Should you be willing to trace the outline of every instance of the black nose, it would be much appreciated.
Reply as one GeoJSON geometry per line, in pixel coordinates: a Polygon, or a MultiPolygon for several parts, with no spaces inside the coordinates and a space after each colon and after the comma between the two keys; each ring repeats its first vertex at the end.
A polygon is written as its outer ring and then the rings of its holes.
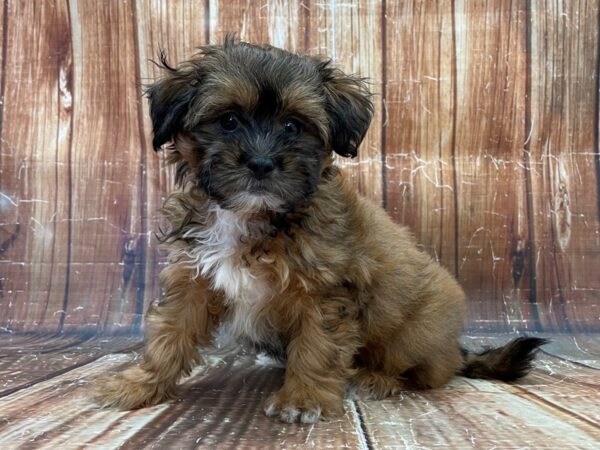
{"type": "Polygon", "coordinates": [[[261,179],[265,178],[268,174],[274,170],[275,166],[273,161],[271,158],[263,157],[253,157],[247,162],[247,166],[252,170],[256,178],[261,179]]]}

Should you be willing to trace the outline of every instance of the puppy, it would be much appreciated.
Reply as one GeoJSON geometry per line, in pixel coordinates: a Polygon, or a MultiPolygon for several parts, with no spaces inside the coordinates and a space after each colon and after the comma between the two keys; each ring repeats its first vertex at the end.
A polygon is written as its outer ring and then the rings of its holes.
{"type": "Polygon", "coordinates": [[[512,381],[526,374],[541,339],[520,338],[503,347],[475,355],[462,350],[459,342],[465,307],[464,293],[453,276],[419,248],[408,230],[394,223],[382,209],[358,195],[332,161],[332,153],[354,158],[374,113],[369,91],[363,79],[343,74],[328,62],[267,46],[257,46],[227,38],[222,46],[207,46],[191,59],[174,69],[161,57],[164,76],[148,89],[155,150],[167,144],[168,162],[175,164],[176,183],[181,187],[167,199],[163,212],[170,225],[161,238],[170,253],[169,264],[160,275],[165,298],[150,307],[145,320],[146,342],[142,363],[96,383],[100,402],[128,409],[156,404],[174,396],[177,381],[201,361],[197,347],[209,345],[218,326],[225,321],[237,338],[286,361],[286,377],[280,390],[265,401],[265,413],[285,421],[310,423],[342,413],[346,386],[353,386],[363,395],[379,399],[405,388],[437,388],[457,374],[512,381]]]}

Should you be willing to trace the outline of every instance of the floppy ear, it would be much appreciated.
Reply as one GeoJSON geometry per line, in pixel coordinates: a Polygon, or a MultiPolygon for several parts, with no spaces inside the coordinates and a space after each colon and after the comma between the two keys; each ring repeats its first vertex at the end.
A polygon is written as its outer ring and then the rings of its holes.
{"type": "Polygon", "coordinates": [[[183,128],[184,119],[194,95],[194,87],[198,82],[197,75],[192,72],[189,67],[174,68],[169,65],[164,54],[160,52],[160,65],[166,73],[164,77],[148,87],[146,92],[150,105],[150,112],[153,129],[153,147],[156,151],[165,143],[172,140],[177,133],[183,128]]]}
{"type": "Polygon", "coordinates": [[[366,133],[373,115],[373,105],[370,99],[371,94],[364,79],[354,76],[345,74],[338,69],[329,67],[329,61],[321,64],[321,70],[326,97],[327,109],[330,121],[330,143],[333,150],[340,155],[347,157],[356,157],[358,148],[366,133]]]}

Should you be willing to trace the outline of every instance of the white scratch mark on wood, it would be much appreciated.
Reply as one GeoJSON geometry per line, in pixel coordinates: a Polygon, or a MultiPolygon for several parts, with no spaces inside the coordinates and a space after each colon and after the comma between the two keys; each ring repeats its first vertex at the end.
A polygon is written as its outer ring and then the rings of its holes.
{"type": "Polygon", "coordinates": [[[359,415],[356,402],[353,400],[347,402],[348,407],[350,411],[357,435],[359,443],[359,448],[363,450],[368,450],[369,448],[367,443],[366,438],[363,433],[360,415],[359,415]]]}
{"type": "Polygon", "coordinates": [[[468,254],[469,250],[474,239],[477,235],[478,234],[486,228],[483,227],[478,227],[472,235],[466,247],[467,252],[466,250],[465,256],[463,256],[460,267],[459,268],[459,272],[463,267],[468,258],[467,254],[468,254]]]}
{"type": "MultiPolygon", "coordinates": [[[[9,196],[1,192],[0,191],[0,196],[1,196],[14,206],[18,206],[18,204],[9,196]]],[[[3,207],[3,202],[0,203],[0,208],[3,207]]]]}
{"type": "Polygon", "coordinates": [[[525,146],[529,143],[532,136],[533,131],[535,122],[535,120],[536,119],[532,118],[528,135],[523,145],[525,146]]]}

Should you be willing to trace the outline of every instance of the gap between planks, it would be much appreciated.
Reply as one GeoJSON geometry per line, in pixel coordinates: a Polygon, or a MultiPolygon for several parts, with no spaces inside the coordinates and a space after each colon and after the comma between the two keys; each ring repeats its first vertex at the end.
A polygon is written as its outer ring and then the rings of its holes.
{"type": "MultiPolygon", "coordinates": [[[[137,448],[155,441],[176,444],[183,425],[193,427],[185,439],[191,439],[190,433],[196,433],[205,445],[218,444],[220,439],[230,443],[234,440],[243,447],[249,439],[258,439],[249,436],[252,427],[263,433],[263,439],[275,439],[279,430],[296,445],[315,446],[317,442],[323,444],[334,429],[321,423],[316,426],[298,427],[290,433],[290,426],[262,418],[262,412],[257,409],[257,400],[263,397],[261,390],[271,391],[283,375],[282,371],[257,367],[255,360],[246,356],[214,356],[209,356],[209,368],[199,367],[190,378],[183,382],[186,392],[180,401],[136,412],[122,413],[91,410],[89,404],[83,403],[78,411],[64,417],[68,423],[86,422],[96,428],[101,424],[103,428],[97,436],[87,436],[95,445],[114,444],[122,427],[128,430],[127,439],[120,441],[124,448],[137,448]],[[248,425],[239,429],[234,425],[227,426],[227,416],[222,417],[224,423],[209,418],[215,411],[215,402],[222,403],[221,412],[246,421],[248,425]],[[244,405],[236,411],[234,405],[241,395],[244,405]],[[289,437],[301,433],[300,440],[289,437]],[[203,421],[198,425],[194,413],[203,421]],[[239,392],[229,384],[239,387],[239,392]],[[152,429],[159,430],[155,436],[152,429]],[[240,436],[228,435],[238,432],[240,436]]],[[[352,445],[364,449],[373,449],[385,444],[385,438],[398,445],[400,441],[393,441],[396,431],[386,429],[385,420],[391,421],[386,405],[392,407],[391,416],[405,422],[397,427],[410,425],[408,430],[414,433],[412,420],[418,417],[418,403],[427,400],[440,411],[435,399],[441,395],[440,406],[460,397],[460,391],[472,386],[492,402],[488,405],[492,408],[495,400],[493,394],[513,395],[530,404],[530,410],[542,410],[557,423],[576,428],[590,437],[599,437],[597,421],[569,408],[574,399],[552,399],[553,388],[563,382],[566,390],[571,386],[591,386],[590,395],[597,394],[598,389],[592,376],[598,369],[579,363],[577,358],[567,359],[564,353],[571,351],[573,337],[559,336],[557,350],[543,353],[553,366],[544,371],[544,360],[540,362],[530,381],[531,385],[506,385],[474,380],[458,379],[448,388],[454,392],[445,393],[441,390],[412,396],[407,405],[396,399],[380,402],[346,401],[348,413],[343,426],[345,439],[351,439],[352,445]],[[553,369],[562,371],[557,374],[553,369]]],[[[111,353],[97,354],[68,367],[46,374],[2,399],[11,403],[15,398],[26,399],[30,397],[32,418],[43,413],[35,401],[42,391],[60,390],[71,381],[84,380],[90,376],[77,377],[77,373],[102,372],[111,366],[120,367],[132,358],[128,355],[111,353]]],[[[471,337],[471,343],[478,347],[484,344],[501,344],[508,336],[471,337]]],[[[66,439],[60,432],[61,423],[43,433],[50,440],[66,439]]],[[[56,355],[79,344],[57,346],[56,355]]],[[[593,354],[583,347],[582,356],[595,361],[593,354]]],[[[412,445],[407,440],[406,447],[420,444],[416,437],[412,445]]],[[[67,391],[61,395],[53,394],[59,399],[69,396],[67,391]]],[[[502,404],[511,405],[506,396],[502,404]]],[[[45,357],[51,356],[53,352],[48,350],[45,357]]],[[[69,406],[69,399],[63,399],[64,403],[69,406]]],[[[445,429],[450,434],[457,430],[445,429]]],[[[422,438],[416,426],[417,437],[422,438]]],[[[0,430],[0,443],[4,434],[0,430]]],[[[130,350],[124,347],[119,353],[130,350]]],[[[584,406],[574,405],[581,410],[584,406]]]]}

